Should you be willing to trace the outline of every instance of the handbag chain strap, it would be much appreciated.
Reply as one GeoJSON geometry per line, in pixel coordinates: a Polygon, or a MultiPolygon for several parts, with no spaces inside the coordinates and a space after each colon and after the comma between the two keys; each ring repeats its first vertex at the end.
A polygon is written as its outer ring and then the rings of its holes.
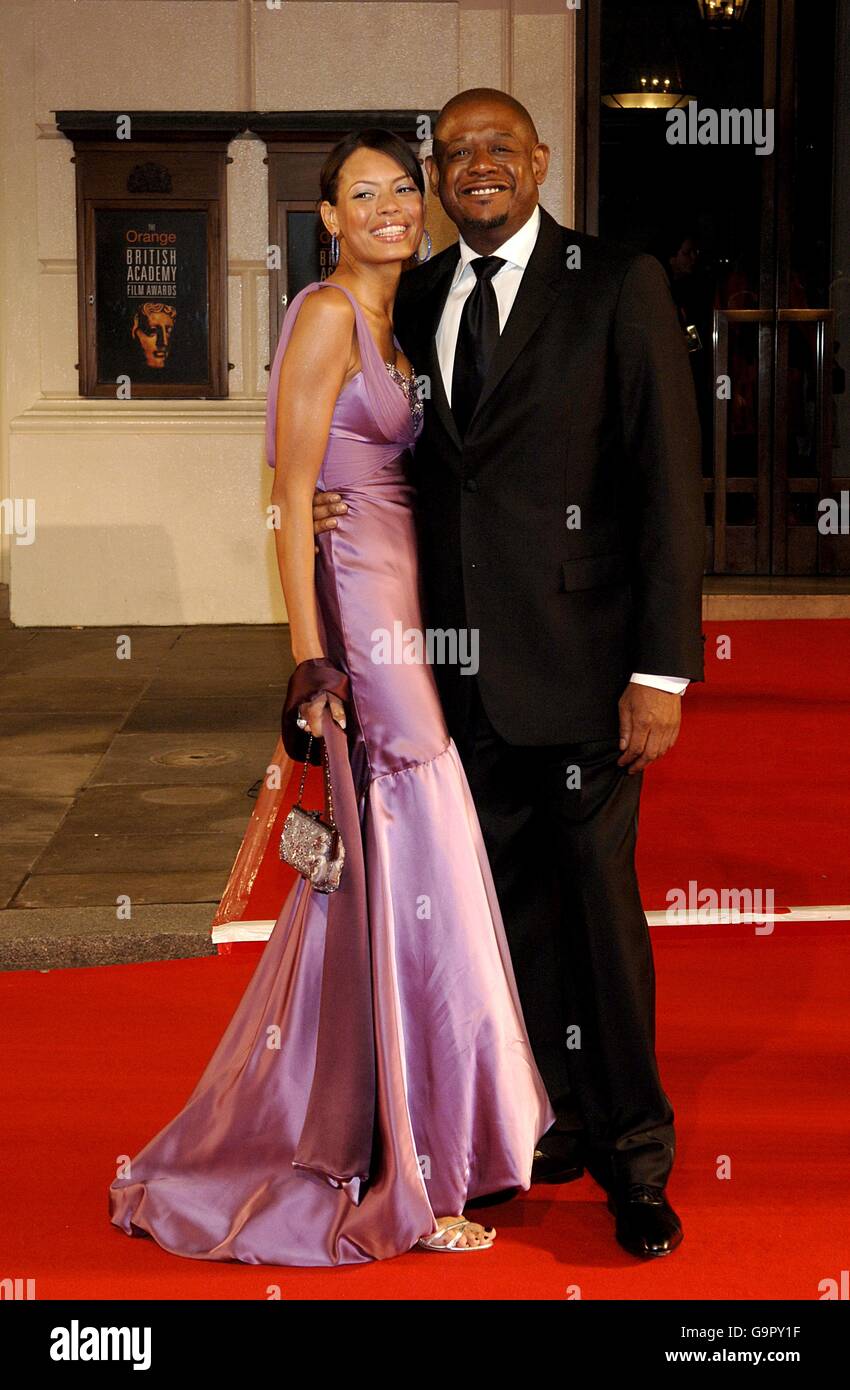
{"type": "MultiPolygon", "coordinates": [[[[331,827],[335,828],[329,760],[326,744],[323,740],[323,756],[325,783],[328,822],[331,827]]],[[[302,772],[296,806],[303,810],[302,803],[313,738],[312,732],[308,738],[307,752],[302,772]]]]}

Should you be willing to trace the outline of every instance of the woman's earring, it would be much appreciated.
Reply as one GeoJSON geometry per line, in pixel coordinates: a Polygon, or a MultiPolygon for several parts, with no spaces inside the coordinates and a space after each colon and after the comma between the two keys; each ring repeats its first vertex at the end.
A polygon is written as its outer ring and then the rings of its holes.
{"type": "Polygon", "coordinates": [[[336,234],[332,234],[330,249],[330,261],[332,268],[337,266],[339,259],[339,242],[336,234]]]}
{"type": "Polygon", "coordinates": [[[432,239],[430,233],[425,229],[424,235],[427,243],[427,251],[424,257],[419,256],[418,251],[414,253],[413,260],[418,264],[423,264],[430,258],[432,250],[432,239]]]}

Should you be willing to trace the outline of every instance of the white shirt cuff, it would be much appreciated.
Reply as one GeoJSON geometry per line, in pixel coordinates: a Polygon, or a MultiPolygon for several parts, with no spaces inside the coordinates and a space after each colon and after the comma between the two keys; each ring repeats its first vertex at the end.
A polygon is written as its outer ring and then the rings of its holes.
{"type": "Polygon", "coordinates": [[[633,673],[631,677],[631,682],[646,685],[677,694],[683,694],[689,683],[689,679],[668,677],[651,674],[633,673]]]}

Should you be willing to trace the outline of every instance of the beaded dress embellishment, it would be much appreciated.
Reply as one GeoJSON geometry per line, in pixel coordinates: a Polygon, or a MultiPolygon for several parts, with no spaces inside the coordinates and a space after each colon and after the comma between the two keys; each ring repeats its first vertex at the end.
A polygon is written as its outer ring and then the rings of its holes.
{"type": "Polygon", "coordinates": [[[423,419],[424,405],[415,375],[407,377],[392,363],[385,361],[385,365],[391,377],[402,389],[408,401],[414,428],[418,428],[419,422],[423,419]]]}

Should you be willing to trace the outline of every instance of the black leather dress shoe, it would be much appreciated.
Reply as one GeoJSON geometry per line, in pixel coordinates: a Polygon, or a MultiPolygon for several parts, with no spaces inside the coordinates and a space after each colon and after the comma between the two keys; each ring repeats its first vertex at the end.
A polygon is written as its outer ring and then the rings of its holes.
{"type": "MultiPolygon", "coordinates": [[[[537,1147],[534,1152],[532,1168],[532,1183],[564,1183],[580,1179],[584,1173],[584,1166],[578,1144],[567,1145],[562,1144],[556,1149],[537,1147]]],[[[546,1144],[545,1136],[542,1143],[546,1144]]]]}
{"type": "Polygon", "coordinates": [[[482,1207],[489,1207],[505,1203],[515,1198],[521,1190],[515,1186],[490,1194],[482,1195],[467,1201],[464,1206],[464,1211],[482,1207]]]}
{"type": "Polygon", "coordinates": [[[646,1259],[668,1255],[681,1243],[683,1236],[681,1222],[666,1198],[664,1188],[641,1184],[632,1184],[608,1196],[608,1207],[616,1216],[616,1238],[623,1248],[633,1255],[646,1259]]]}
{"type": "MultiPolygon", "coordinates": [[[[584,1167],[579,1143],[575,1139],[567,1140],[559,1136],[551,1142],[551,1150],[546,1135],[541,1142],[547,1145],[547,1150],[535,1148],[531,1176],[532,1183],[564,1183],[576,1180],[584,1175],[584,1167]]],[[[479,1196],[466,1202],[464,1210],[503,1204],[517,1196],[521,1189],[514,1187],[496,1193],[479,1196]]]]}

